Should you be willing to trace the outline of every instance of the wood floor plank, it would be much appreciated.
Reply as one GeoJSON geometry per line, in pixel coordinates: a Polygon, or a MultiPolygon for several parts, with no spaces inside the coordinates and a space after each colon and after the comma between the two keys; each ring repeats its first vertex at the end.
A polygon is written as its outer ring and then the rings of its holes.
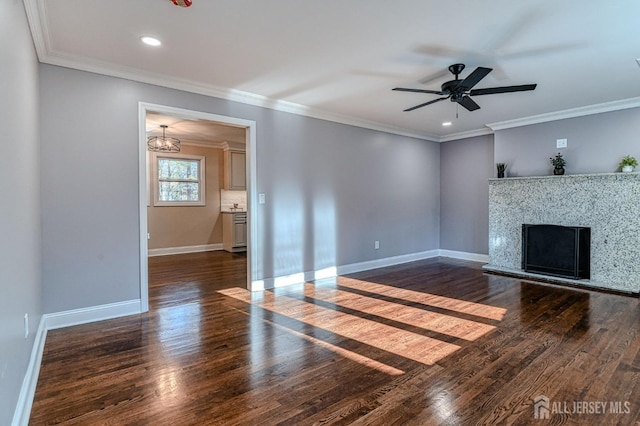
{"type": "Polygon", "coordinates": [[[30,423],[34,425],[141,425],[406,425],[528,424],[635,425],[640,419],[640,305],[637,298],[579,290],[482,273],[481,264],[444,258],[432,259],[253,294],[244,289],[246,278],[246,254],[213,252],[149,258],[149,313],[51,331],[47,337],[30,423]],[[554,412],[549,421],[534,420],[533,397],[548,396],[552,407],[606,401],[628,411],[599,414],[554,412]]]}

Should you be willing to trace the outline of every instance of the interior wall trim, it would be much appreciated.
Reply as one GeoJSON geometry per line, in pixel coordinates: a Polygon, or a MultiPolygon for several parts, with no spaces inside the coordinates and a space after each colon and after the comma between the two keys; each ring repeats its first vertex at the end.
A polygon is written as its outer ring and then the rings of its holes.
{"type": "Polygon", "coordinates": [[[331,112],[286,101],[267,98],[263,96],[238,90],[233,90],[176,78],[135,69],[92,61],[82,58],[76,58],[50,51],[43,54],[38,52],[39,62],[49,64],[144,83],[227,100],[274,110],[358,127],[410,137],[433,142],[439,142],[439,136],[381,124],[381,123],[331,112]]]}
{"type": "Polygon", "coordinates": [[[148,257],[152,257],[169,255],[202,252],[223,250],[223,243],[216,243],[214,244],[198,245],[188,246],[184,246],[163,248],[149,249],[148,252],[148,257]]]}
{"type": "Polygon", "coordinates": [[[252,288],[256,291],[281,287],[291,285],[301,284],[306,282],[328,278],[333,278],[340,275],[344,275],[416,261],[440,256],[483,263],[488,263],[489,259],[489,255],[449,250],[435,249],[426,251],[391,257],[326,268],[318,270],[302,272],[255,281],[252,288]]]}
{"type": "Polygon", "coordinates": [[[465,252],[458,251],[446,250],[440,249],[440,256],[477,262],[488,263],[489,261],[489,256],[485,254],[481,254],[465,252]]]}
{"type": "Polygon", "coordinates": [[[494,131],[488,127],[484,127],[479,129],[463,132],[456,133],[440,137],[439,142],[444,142],[470,138],[480,136],[489,135],[493,135],[494,131]]]}
{"type": "MultiPolygon", "coordinates": [[[[26,373],[24,378],[14,416],[11,426],[27,426],[34,397],[44,349],[47,331],[77,325],[142,313],[141,306],[141,300],[138,299],[47,314],[43,315],[39,324],[26,373]]],[[[488,255],[447,250],[435,249],[415,253],[327,268],[257,281],[253,283],[252,290],[267,289],[289,285],[301,284],[305,282],[349,274],[441,256],[479,262],[488,262],[488,255]]]]}
{"type": "Polygon", "coordinates": [[[228,147],[228,143],[224,141],[203,141],[189,140],[181,139],[181,144],[184,146],[189,146],[205,148],[210,149],[218,149],[222,150],[228,147]]]}
{"type": "Polygon", "coordinates": [[[51,32],[47,25],[47,11],[43,0],[23,0],[31,33],[38,58],[40,62],[109,76],[121,78],[218,98],[324,120],[435,142],[442,142],[461,139],[491,133],[498,130],[612,111],[640,106],[640,97],[617,101],[558,111],[550,113],[487,124],[492,132],[488,132],[483,128],[461,133],[442,136],[388,125],[343,114],[334,113],[282,100],[274,99],[248,92],[224,88],[137,69],[63,53],[54,49],[50,38],[51,32]]]}
{"type": "Polygon", "coordinates": [[[640,97],[586,106],[487,124],[483,127],[475,130],[442,136],[384,125],[380,123],[326,111],[280,100],[270,99],[251,93],[211,86],[161,75],[156,75],[138,70],[130,69],[121,69],[111,64],[93,64],[85,59],[73,58],[51,52],[39,56],[40,62],[110,76],[213,97],[288,113],[399,135],[439,143],[484,135],[492,134],[500,130],[609,112],[640,107],[640,97]]]}
{"type": "Polygon", "coordinates": [[[90,307],[47,314],[42,316],[37,330],[28,364],[11,425],[16,426],[24,426],[28,425],[44,350],[47,333],[50,330],[88,323],[142,313],[140,300],[126,301],[90,307]]]}
{"type": "Polygon", "coordinates": [[[261,107],[334,122],[436,142],[440,141],[439,136],[392,126],[343,114],[334,113],[282,100],[274,99],[248,92],[235,89],[229,89],[177,78],[101,61],[93,60],[73,55],[63,53],[54,49],[51,42],[51,33],[47,25],[47,10],[42,0],[23,0],[29,24],[37,55],[40,62],[109,76],[116,77],[209,96],[261,107]]]}
{"type": "Polygon", "coordinates": [[[636,97],[627,99],[575,108],[548,113],[516,119],[487,124],[488,127],[494,131],[513,128],[542,123],[580,117],[590,115],[616,111],[621,110],[640,107],[640,97],[636,97]]]}
{"type": "Polygon", "coordinates": [[[47,331],[50,330],[115,318],[142,313],[140,299],[132,300],[113,303],[83,308],[42,315],[44,316],[47,331]]]}
{"type": "Polygon", "coordinates": [[[291,285],[301,284],[306,282],[323,279],[375,269],[425,259],[436,257],[439,255],[439,250],[435,249],[426,251],[362,262],[338,266],[333,266],[316,270],[296,273],[283,276],[268,278],[262,280],[254,281],[252,287],[253,291],[260,291],[266,289],[271,289],[291,285]]]}
{"type": "Polygon", "coordinates": [[[374,269],[397,265],[410,262],[437,257],[439,256],[439,250],[435,249],[431,250],[385,258],[345,265],[337,267],[338,275],[342,275],[355,273],[374,269]]]}
{"type": "Polygon", "coordinates": [[[36,333],[29,360],[19,395],[11,426],[27,426],[29,422],[31,410],[36,389],[47,334],[46,321],[43,314],[40,320],[36,333]]]}

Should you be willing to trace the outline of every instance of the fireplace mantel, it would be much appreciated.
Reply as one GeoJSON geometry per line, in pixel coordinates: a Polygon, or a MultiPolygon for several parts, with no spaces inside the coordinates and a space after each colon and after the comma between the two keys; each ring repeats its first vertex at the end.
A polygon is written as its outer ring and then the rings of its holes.
{"type": "Polygon", "coordinates": [[[640,173],[600,173],[554,176],[517,177],[489,180],[489,263],[484,266],[486,270],[535,277],[535,275],[524,273],[521,269],[522,237],[522,223],[591,227],[591,280],[554,279],[559,281],[587,287],[595,287],[630,293],[640,293],[640,173]]]}

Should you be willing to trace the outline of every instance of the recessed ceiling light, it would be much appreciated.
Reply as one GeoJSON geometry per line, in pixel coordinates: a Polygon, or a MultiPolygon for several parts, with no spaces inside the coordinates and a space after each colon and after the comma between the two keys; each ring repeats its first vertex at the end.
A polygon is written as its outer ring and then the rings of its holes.
{"type": "Polygon", "coordinates": [[[161,45],[162,44],[161,41],[153,37],[147,36],[142,36],[144,37],[140,37],[140,40],[147,45],[156,47],[161,45]]]}
{"type": "Polygon", "coordinates": [[[443,121],[442,126],[451,126],[452,124],[452,122],[444,122],[443,121]]]}

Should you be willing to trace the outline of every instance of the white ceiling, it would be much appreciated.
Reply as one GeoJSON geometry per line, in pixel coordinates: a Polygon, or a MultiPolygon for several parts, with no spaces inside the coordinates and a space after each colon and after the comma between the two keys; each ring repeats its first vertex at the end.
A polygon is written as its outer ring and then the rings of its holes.
{"type": "Polygon", "coordinates": [[[107,74],[356,125],[438,140],[490,132],[487,125],[497,128],[512,121],[525,123],[640,105],[640,0],[530,0],[522,3],[509,0],[402,0],[393,2],[380,0],[329,0],[321,1],[279,0],[194,0],[190,8],[177,7],[169,0],[120,0],[98,1],[74,0],[24,0],[39,57],[42,62],[107,74]],[[470,113],[461,106],[456,119],[456,104],[445,101],[406,113],[402,110],[438,97],[434,95],[391,91],[396,86],[436,90],[452,75],[442,73],[451,63],[466,63],[462,78],[479,66],[495,69],[474,88],[538,83],[536,91],[474,97],[481,109],[470,113]],[[157,36],[164,44],[158,48],[145,47],[138,39],[144,35],[157,36]],[[442,127],[444,121],[453,121],[451,127],[442,127]]]}

